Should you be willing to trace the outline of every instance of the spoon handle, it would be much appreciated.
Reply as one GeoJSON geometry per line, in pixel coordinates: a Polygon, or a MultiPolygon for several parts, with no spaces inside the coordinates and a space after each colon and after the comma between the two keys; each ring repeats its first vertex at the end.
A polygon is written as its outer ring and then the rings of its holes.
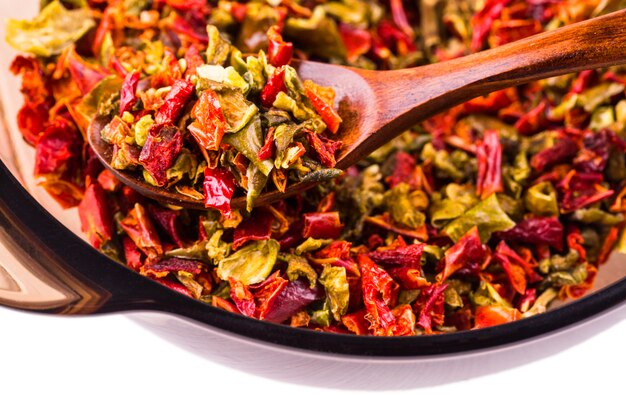
{"type": "Polygon", "coordinates": [[[372,130],[372,134],[360,136],[356,143],[361,146],[341,161],[344,166],[361,156],[363,152],[371,152],[419,121],[470,99],[504,88],[562,74],[626,63],[626,9],[540,34],[492,49],[448,61],[415,68],[383,72],[365,71],[360,73],[376,93],[376,114],[369,115],[367,130],[372,130]]]}

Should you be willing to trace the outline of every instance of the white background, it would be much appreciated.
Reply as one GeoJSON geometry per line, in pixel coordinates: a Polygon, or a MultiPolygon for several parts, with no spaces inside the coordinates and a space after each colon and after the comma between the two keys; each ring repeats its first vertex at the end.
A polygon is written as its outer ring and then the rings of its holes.
{"type": "MultiPolygon", "coordinates": [[[[0,394],[168,394],[173,395],[210,394],[238,394],[291,393],[300,395],[326,393],[352,393],[370,391],[413,393],[421,391],[432,394],[527,393],[619,393],[626,376],[623,360],[626,349],[626,307],[622,306],[594,320],[545,338],[509,349],[429,361],[410,361],[391,363],[331,360],[269,350],[205,332],[168,316],[140,313],[85,317],[60,317],[21,312],[0,307],[0,394]]],[[[33,14],[37,1],[0,0],[0,24],[8,16],[33,14]]]]}
{"type": "Polygon", "coordinates": [[[470,394],[518,394],[540,393],[604,394],[623,393],[626,322],[626,305],[592,321],[544,339],[520,345],[512,349],[431,361],[390,363],[336,361],[269,351],[264,348],[193,330],[179,321],[163,315],[139,313],[91,317],[66,317],[37,315],[0,308],[0,393],[5,394],[230,394],[263,394],[267,393],[282,394],[358,393],[382,390],[389,393],[470,394]]]}

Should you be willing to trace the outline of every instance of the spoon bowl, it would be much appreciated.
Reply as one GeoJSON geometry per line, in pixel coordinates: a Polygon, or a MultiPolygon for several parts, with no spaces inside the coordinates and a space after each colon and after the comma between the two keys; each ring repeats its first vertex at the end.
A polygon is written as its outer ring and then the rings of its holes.
{"type": "MultiPolygon", "coordinates": [[[[626,64],[626,9],[526,38],[503,46],[444,62],[408,69],[384,71],[374,71],[309,61],[292,61],[302,80],[310,79],[320,85],[335,89],[337,110],[343,121],[335,139],[342,142],[342,148],[337,154],[337,168],[346,169],[420,121],[473,98],[502,89],[545,78],[584,70],[626,64]]],[[[100,139],[100,131],[107,122],[102,119],[94,119],[88,132],[89,142],[100,159],[119,179],[145,196],[166,203],[194,209],[205,209],[202,201],[174,191],[148,185],[140,176],[110,168],[112,147],[100,139]]],[[[285,192],[273,191],[262,193],[255,201],[256,206],[264,205],[301,193],[316,183],[292,183],[285,192]]],[[[236,197],[231,202],[231,207],[237,209],[246,207],[245,197],[236,197]]]]}

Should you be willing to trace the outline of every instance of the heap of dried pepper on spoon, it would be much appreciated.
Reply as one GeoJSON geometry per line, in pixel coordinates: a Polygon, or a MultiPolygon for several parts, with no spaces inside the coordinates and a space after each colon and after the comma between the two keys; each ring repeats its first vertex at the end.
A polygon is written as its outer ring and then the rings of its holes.
{"type": "Polygon", "coordinates": [[[614,10],[620,2],[516,0],[401,2],[339,1],[205,2],[127,0],[123,1],[50,2],[33,22],[10,21],[7,38],[15,48],[31,54],[17,57],[11,69],[22,76],[25,103],[17,118],[25,140],[36,147],[36,177],[64,207],[77,206],[86,237],[96,247],[140,273],[199,300],[230,311],[263,320],[326,331],[390,336],[439,333],[501,324],[542,312],[557,298],[578,297],[591,288],[596,271],[620,242],[626,191],[626,119],[625,72],[620,69],[588,71],[503,90],[471,101],[424,121],[343,173],[331,171],[338,144],[331,139],[341,123],[333,109],[333,91],[299,79],[288,63],[292,56],[370,68],[399,68],[443,60],[504,43],[614,10]],[[138,170],[154,185],[174,188],[205,200],[207,211],[194,211],[160,205],[137,194],[104,170],[86,146],[83,133],[93,115],[110,117],[102,138],[115,145],[114,166],[138,170]],[[315,172],[331,178],[303,195],[249,211],[230,210],[229,201],[235,193],[245,193],[251,203],[261,190],[270,186],[280,189],[315,172]]]}

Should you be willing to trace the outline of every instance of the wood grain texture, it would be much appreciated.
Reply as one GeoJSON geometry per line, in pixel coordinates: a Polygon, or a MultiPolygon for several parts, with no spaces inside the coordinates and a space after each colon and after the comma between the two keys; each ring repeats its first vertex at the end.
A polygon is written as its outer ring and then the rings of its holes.
{"type": "MultiPolygon", "coordinates": [[[[444,62],[414,68],[388,71],[373,71],[315,62],[292,61],[302,79],[310,79],[321,85],[333,87],[336,93],[336,105],[343,122],[335,139],[342,141],[343,145],[337,156],[337,168],[346,169],[420,121],[468,100],[501,89],[549,77],[590,69],[626,64],[626,9],[523,39],[503,46],[444,62]]],[[[150,186],[138,177],[111,169],[124,182],[148,197],[184,207],[203,209],[203,203],[175,192],[150,186]]],[[[274,191],[263,193],[254,204],[260,206],[303,192],[315,184],[298,183],[288,187],[285,193],[274,191]]],[[[111,159],[97,133],[90,133],[91,143],[107,167],[111,159]]],[[[245,207],[245,197],[233,198],[231,206],[236,209],[245,207]]]]}

